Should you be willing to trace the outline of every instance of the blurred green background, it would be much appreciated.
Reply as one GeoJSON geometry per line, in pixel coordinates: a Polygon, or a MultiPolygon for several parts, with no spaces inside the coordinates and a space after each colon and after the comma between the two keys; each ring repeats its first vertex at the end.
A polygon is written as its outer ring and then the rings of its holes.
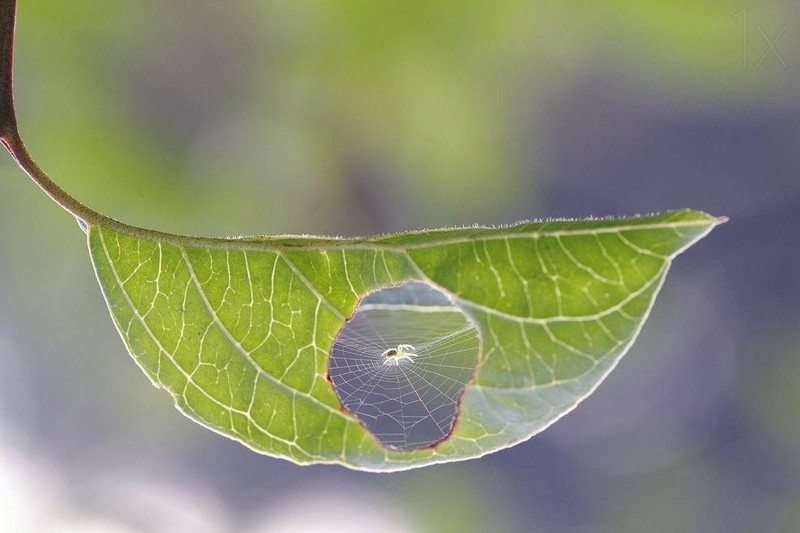
{"type": "Polygon", "coordinates": [[[24,531],[301,531],[775,531],[800,529],[800,277],[800,19],[795,1],[611,0],[604,2],[475,1],[146,0],[109,2],[24,0],[19,7],[16,81],[21,132],[41,164],[72,194],[95,209],[127,222],[174,232],[214,235],[296,233],[363,235],[395,230],[561,216],[620,215],[692,206],[732,220],[677,262],[642,337],[605,384],[572,414],[532,441],[483,459],[393,475],[360,474],[335,467],[299,467],[249,451],[186,420],[154,389],[123,350],[94,280],[80,229],[3,157],[0,170],[0,529],[24,531]]]}

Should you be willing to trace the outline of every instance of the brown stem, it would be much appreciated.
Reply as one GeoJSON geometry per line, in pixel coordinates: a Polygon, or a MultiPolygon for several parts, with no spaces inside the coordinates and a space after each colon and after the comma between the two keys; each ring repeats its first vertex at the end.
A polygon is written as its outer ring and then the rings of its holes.
{"type": "Polygon", "coordinates": [[[21,138],[18,131],[13,89],[14,43],[17,0],[0,0],[0,141],[6,147],[22,170],[52,199],[64,209],[88,224],[104,223],[113,226],[127,226],[94,211],[71,196],[54,182],[33,159],[21,138]]]}
{"type": "Polygon", "coordinates": [[[16,0],[0,0],[0,137],[17,130],[17,126],[13,96],[13,63],[14,33],[16,17],[16,0]]]}
{"type": "Polygon", "coordinates": [[[90,226],[99,225],[117,232],[140,238],[163,241],[183,245],[225,246],[228,240],[216,238],[195,237],[178,235],[132,226],[103,215],[86,206],[70,195],[54,182],[34,160],[21,138],[19,134],[14,103],[13,82],[14,42],[17,0],[0,0],[0,141],[10,153],[20,167],[48,196],[64,209],[90,226]]]}
{"type": "MultiPolygon", "coordinates": [[[[64,209],[90,226],[99,225],[117,232],[137,237],[173,243],[181,245],[224,246],[230,241],[226,239],[186,236],[146,229],[126,224],[101,214],[86,206],[70,195],[54,182],[34,160],[19,134],[14,103],[13,82],[14,42],[17,0],[0,0],[0,141],[10,153],[22,170],[55,202],[64,209]]],[[[264,246],[269,246],[269,240],[265,239],[264,246]]]]}

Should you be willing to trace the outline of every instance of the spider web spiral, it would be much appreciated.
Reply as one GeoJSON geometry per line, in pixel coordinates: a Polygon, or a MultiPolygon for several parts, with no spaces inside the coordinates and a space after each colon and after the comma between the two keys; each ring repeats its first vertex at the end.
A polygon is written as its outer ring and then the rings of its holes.
{"type": "Polygon", "coordinates": [[[398,450],[411,450],[433,446],[449,436],[457,418],[460,398],[473,374],[480,348],[480,340],[477,327],[446,295],[424,283],[412,282],[374,292],[362,301],[351,320],[345,324],[333,343],[329,364],[331,382],[342,404],[386,447],[398,450]],[[386,352],[407,344],[413,348],[409,356],[398,360],[387,360],[386,352]]]}

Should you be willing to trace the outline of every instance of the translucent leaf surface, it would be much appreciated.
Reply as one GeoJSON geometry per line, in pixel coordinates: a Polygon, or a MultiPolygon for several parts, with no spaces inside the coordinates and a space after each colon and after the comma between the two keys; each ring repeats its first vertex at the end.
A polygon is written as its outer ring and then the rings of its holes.
{"type": "MultiPolygon", "coordinates": [[[[639,218],[527,223],[501,228],[465,228],[401,234],[370,239],[331,239],[300,237],[217,240],[120,233],[98,225],[89,226],[89,246],[97,274],[113,318],[131,354],[153,383],[171,393],[179,410],[193,420],[260,452],[302,463],[337,463],[357,469],[388,471],[477,457],[527,440],[572,409],[596,387],[621,358],[640,331],[674,257],[709,232],[720,220],[699,212],[681,211],[639,218]],[[432,447],[411,449],[383,444],[355,414],[329,374],[329,356],[335,340],[364,297],[378,290],[406,282],[422,282],[439,290],[477,331],[477,357],[462,394],[451,433],[432,447]]],[[[414,347],[421,341],[397,337],[373,348],[381,354],[402,344],[414,347]]],[[[392,301],[382,316],[409,312],[392,301]]],[[[418,365],[422,359],[406,357],[400,364],[418,365]]],[[[403,330],[401,337],[414,337],[414,330],[403,330]]],[[[448,365],[447,357],[439,355],[438,364],[448,365]]],[[[429,322],[444,319],[431,312],[429,322]]]]}

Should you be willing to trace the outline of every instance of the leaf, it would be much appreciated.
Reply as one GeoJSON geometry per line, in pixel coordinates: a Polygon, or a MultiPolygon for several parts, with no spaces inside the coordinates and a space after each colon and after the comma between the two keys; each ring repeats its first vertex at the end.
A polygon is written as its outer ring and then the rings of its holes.
{"type": "Polygon", "coordinates": [[[219,240],[169,236],[148,232],[115,230],[101,224],[89,225],[88,242],[96,273],[116,325],[130,353],[154,384],[170,392],[179,410],[193,420],[256,451],[300,463],[335,463],[360,470],[391,471],[477,457],[525,441],[567,413],[598,386],[634,341],[649,312],[673,258],[723,221],[697,211],[681,211],[638,218],[526,223],[500,228],[475,227],[398,234],[370,239],[331,239],[304,237],[274,237],[219,240]],[[369,292],[407,281],[425,282],[446,294],[477,326],[483,343],[472,381],[466,387],[452,434],[434,447],[404,451],[384,447],[341,403],[328,377],[328,361],[332,343],[359,303],[369,292]]]}

